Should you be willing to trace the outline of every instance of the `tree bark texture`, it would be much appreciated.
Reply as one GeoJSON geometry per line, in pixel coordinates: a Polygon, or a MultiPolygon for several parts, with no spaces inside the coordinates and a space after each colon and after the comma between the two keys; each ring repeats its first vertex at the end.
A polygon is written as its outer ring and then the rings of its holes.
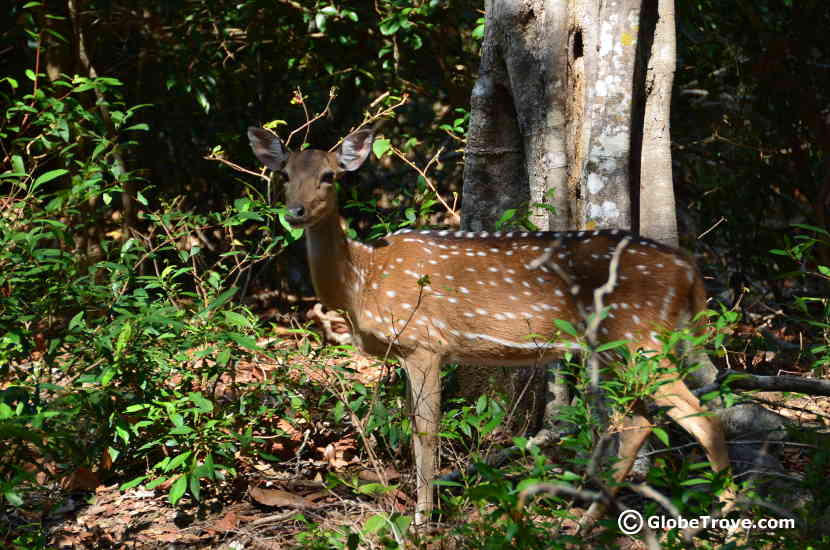
{"type": "Polygon", "coordinates": [[[582,50],[571,47],[572,66],[581,72],[573,77],[581,83],[571,99],[576,105],[570,110],[578,116],[573,120],[574,154],[572,182],[576,184],[575,217],[576,227],[589,229],[604,228],[631,228],[630,173],[630,151],[633,90],[641,0],[623,0],[598,2],[594,0],[574,0],[574,7],[571,17],[571,34],[581,38],[582,50]],[[583,54],[584,60],[580,63],[576,58],[583,54]]]}
{"type": "Polygon", "coordinates": [[[569,221],[566,181],[567,176],[565,98],[567,43],[567,3],[550,0],[487,0],[486,5],[486,26],[479,77],[471,94],[471,120],[467,140],[462,212],[462,227],[470,230],[491,229],[506,209],[542,204],[554,207],[559,215],[552,217],[547,209],[531,208],[530,220],[541,229],[566,229],[569,221]]]}
{"type": "Polygon", "coordinates": [[[646,76],[645,89],[645,105],[639,189],[639,233],[669,245],[678,246],[678,239],[673,186],[670,131],[670,107],[672,87],[676,65],[676,45],[674,11],[674,0],[658,0],[657,5],[657,17],[646,76]]]}
{"type": "Polygon", "coordinates": [[[641,0],[572,0],[568,3],[551,0],[489,0],[486,4],[486,27],[479,78],[471,96],[471,122],[468,134],[462,208],[462,228],[471,230],[490,229],[506,209],[530,205],[530,221],[542,229],[588,229],[610,227],[631,228],[631,159],[632,96],[634,88],[641,0]],[[555,214],[532,206],[540,204],[555,207],[555,214]]]}

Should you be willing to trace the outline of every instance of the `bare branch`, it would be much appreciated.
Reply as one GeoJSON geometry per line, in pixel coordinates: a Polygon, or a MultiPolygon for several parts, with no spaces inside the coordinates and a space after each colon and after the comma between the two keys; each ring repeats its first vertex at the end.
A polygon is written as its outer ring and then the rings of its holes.
{"type": "Polygon", "coordinates": [[[729,377],[729,387],[733,389],[748,390],[796,392],[812,395],[830,396],[830,381],[811,379],[788,375],[768,376],[754,375],[732,370],[727,370],[720,374],[717,380],[698,389],[693,392],[697,397],[720,389],[724,381],[729,377]]]}

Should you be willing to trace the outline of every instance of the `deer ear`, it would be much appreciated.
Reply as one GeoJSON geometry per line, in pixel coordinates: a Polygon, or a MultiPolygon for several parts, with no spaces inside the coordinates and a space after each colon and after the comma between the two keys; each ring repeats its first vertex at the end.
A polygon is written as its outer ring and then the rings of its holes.
{"type": "Polygon", "coordinates": [[[374,131],[371,129],[362,129],[349,134],[337,150],[337,156],[339,167],[345,171],[352,171],[356,170],[364,163],[370,152],[374,137],[374,131]]]}
{"type": "Polygon", "coordinates": [[[281,171],[288,159],[288,152],[278,137],[269,131],[262,128],[254,127],[249,127],[247,131],[248,138],[253,151],[257,158],[266,166],[274,171],[281,171]]]}

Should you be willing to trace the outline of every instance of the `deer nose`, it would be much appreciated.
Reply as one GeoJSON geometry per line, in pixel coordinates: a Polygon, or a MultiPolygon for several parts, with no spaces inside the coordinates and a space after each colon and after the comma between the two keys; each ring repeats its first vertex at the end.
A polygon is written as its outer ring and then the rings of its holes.
{"type": "Polygon", "coordinates": [[[302,219],[305,215],[305,208],[301,205],[292,205],[287,207],[287,214],[288,214],[287,218],[294,219],[302,219]]]}

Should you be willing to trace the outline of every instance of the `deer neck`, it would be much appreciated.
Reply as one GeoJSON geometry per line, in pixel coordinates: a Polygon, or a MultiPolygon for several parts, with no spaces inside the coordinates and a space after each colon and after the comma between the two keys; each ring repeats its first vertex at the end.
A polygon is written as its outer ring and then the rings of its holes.
{"type": "Polygon", "coordinates": [[[351,313],[355,308],[354,294],[356,286],[355,248],[351,246],[341,227],[339,216],[335,214],[306,230],[308,259],[314,288],[318,298],[327,308],[344,310],[351,313]]]}

